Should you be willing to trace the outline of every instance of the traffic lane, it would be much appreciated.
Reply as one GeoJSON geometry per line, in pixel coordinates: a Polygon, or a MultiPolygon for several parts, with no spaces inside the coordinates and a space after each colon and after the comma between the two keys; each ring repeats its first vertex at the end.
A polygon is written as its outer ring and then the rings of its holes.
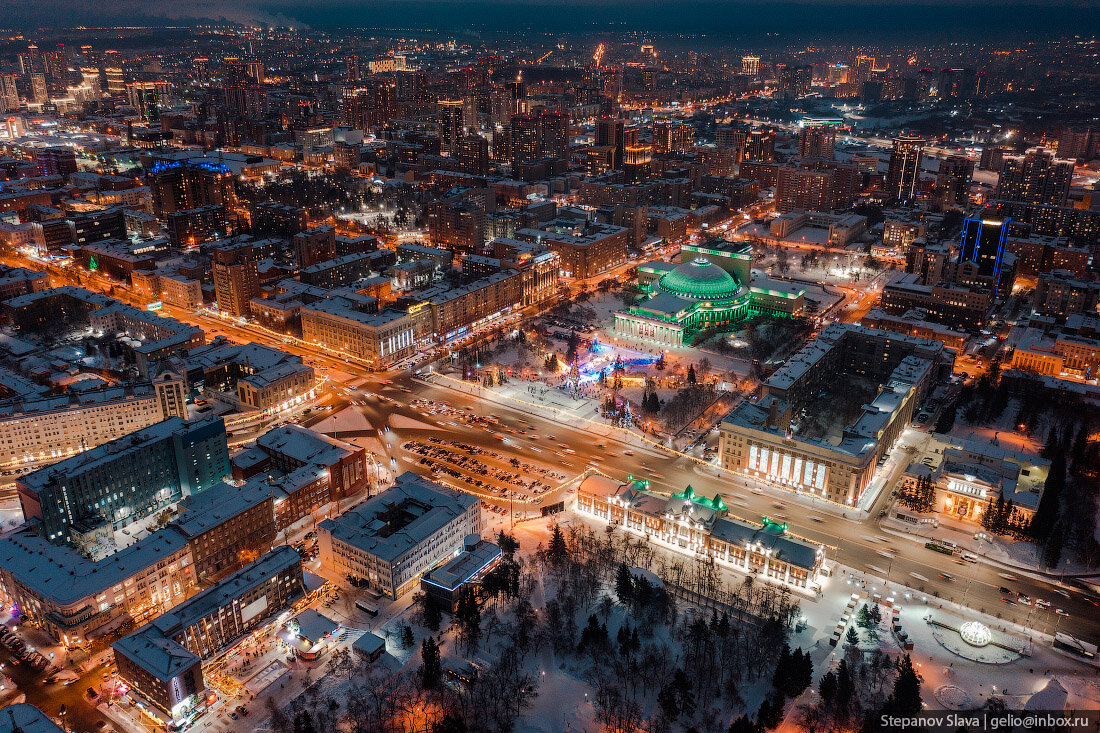
{"type": "Polygon", "coordinates": [[[0,648],[0,659],[3,673],[9,677],[26,696],[26,702],[36,705],[52,718],[57,718],[63,704],[66,711],[66,727],[76,731],[84,732],[97,730],[101,721],[109,722],[95,709],[100,699],[89,700],[85,692],[90,687],[98,688],[103,681],[104,667],[100,664],[79,677],[76,682],[67,686],[59,682],[49,684],[44,681],[47,675],[41,673],[24,663],[14,664],[11,654],[5,649],[0,648]]]}

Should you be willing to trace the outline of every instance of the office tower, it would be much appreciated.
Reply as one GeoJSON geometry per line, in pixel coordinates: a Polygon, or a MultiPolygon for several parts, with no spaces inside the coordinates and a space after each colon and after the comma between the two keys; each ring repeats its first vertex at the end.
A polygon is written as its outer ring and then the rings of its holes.
{"type": "Polygon", "coordinates": [[[798,153],[800,157],[826,158],[831,160],[834,156],[836,133],[835,126],[808,124],[801,129],[799,134],[798,153]]]}
{"type": "Polygon", "coordinates": [[[654,153],[684,153],[690,148],[694,129],[691,125],[667,120],[654,121],[652,140],[654,153]]]}
{"type": "Polygon", "coordinates": [[[454,156],[458,162],[460,171],[476,175],[487,175],[490,169],[488,140],[480,135],[467,135],[457,141],[454,156]]]}
{"type": "Polygon", "coordinates": [[[57,175],[66,176],[77,171],[77,164],[74,150],[64,146],[51,146],[51,147],[39,149],[36,155],[38,164],[42,175],[57,175]]]}
{"type": "Polygon", "coordinates": [[[1001,273],[1011,219],[985,219],[969,218],[964,221],[962,231],[959,255],[959,263],[971,262],[977,264],[977,274],[983,277],[992,278],[995,284],[1001,273]]]}
{"type": "Polygon", "coordinates": [[[1068,197],[1074,166],[1073,161],[1057,159],[1048,151],[1041,149],[1034,149],[1021,156],[1004,156],[1003,164],[995,196],[998,200],[1015,201],[1036,204],[1065,205],[1068,197]]]}
{"type": "Polygon", "coordinates": [[[20,108],[20,102],[17,87],[17,76],[14,74],[0,74],[0,112],[7,112],[18,111],[20,108]]]}
{"type": "Polygon", "coordinates": [[[249,316],[251,312],[250,300],[260,294],[256,256],[251,246],[246,244],[213,250],[213,275],[216,299],[219,311],[233,317],[249,316]]]}
{"type": "Polygon", "coordinates": [[[31,74],[30,81],[31,84],[32,100],[35,104],[43,104],[49,101],[49,97],[45,74],[36,72],[31,74]]]}
{"type": "Polygon", "coordinates": [[[631,184],[643,182],[649,179],[651,174],[652,147],[648,145],[633,145],[625,147],[623,162],[624,180],[625,184],[631,184]]]}
{"type": "Polygon", "coordinates": [[[936,179],[935,198],[941,207],[949,207],[965,208],[970,202],[969,189],[973,178],[974,162],[964,156],[948,156],[940,161],[936,179]]]}
{"type": "Polygon", "coordinates": [[[174,417],[25,475],[18,480],[17,489],[24,516],[40,520],[42,536],[56,544],[81,543],[80,538],[104,528],[119,529],[151,515],[217,483],[230,472],[225,424],[221,417],[213,416],[188,423],[178,417],[174,417]]]}
{"type": "Polygon", "coordinates": [[[462,100],[439,100],[437,108],[437,120],[439,127],[439,135],[441,143],[441,149],[444,153],[449,155],[453,154],[457,140],[465,135],[464,114],[464,108],[462,100]]]}
{"type": "Polygon", "coordinates": [[[917,197],[924,147],[927,141],[918,135],[903,135],[894,138],[886,179],[886,193],[895,200],[907,200],[917,197]]]}
{"type": "Polygon", "coordinates": [[[742,57],[742,68],[741,72],[742,74],[755,77],[760,74],[760,57],[753,55],[747,55],[742,57]]]}
{"type": "Polygon", "coordinates": [[[743,158],[747,160],[766,162],[771,162],[775,160],[775,153],[774,149],[775,139],[774,133],[770,130],[760,129],[754,129],[747,133],[743,158]]]}
{"type": "Polygon", "coordinates": [[[225,165],[214,160],[195,159],[166,163],[156,163],[147,174],[147,182],[151,190],[155,214],[163,220],[170,213],[210,205],[221,205],[228,211],[236,206],[237,201],[234,176],[225,165]]]}

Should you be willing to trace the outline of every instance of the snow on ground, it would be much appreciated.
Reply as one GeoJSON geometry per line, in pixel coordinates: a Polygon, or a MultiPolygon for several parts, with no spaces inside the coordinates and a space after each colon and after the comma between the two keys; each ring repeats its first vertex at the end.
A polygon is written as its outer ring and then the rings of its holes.
{"type": "MultiPolygon", "coordinates": [[[[353,407],[347,407],[329,417],[335,419],[335,429],[339,431],[350,431],[371,430],[372,426],[369,420],[358,410],[353,407]]],[[[333,424],[330,419],[326,419],[317,425],[318,428],[332,430],[333,424]]]]}
{"type": "Polygon", "coordinates": [[[401,415],[395,414],[390,416],[389,421],[390,426],[397,429],[415,429],[434,430],[438,429],[438,425],[433,424],[413,418],[401,415]]]}

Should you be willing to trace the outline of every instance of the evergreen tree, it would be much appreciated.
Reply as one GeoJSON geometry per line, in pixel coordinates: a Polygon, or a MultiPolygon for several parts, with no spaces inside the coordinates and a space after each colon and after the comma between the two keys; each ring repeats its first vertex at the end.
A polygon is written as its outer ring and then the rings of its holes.
{"type": "Polygon", "coordinates": [[[634,600],[634,579],[626,563],[620,563],[616,575],[616,595],[620,604],[627,607],[631,606],[634,600]]]}
{"type": "Polygon", "coordinates": [[[836,672],[828,671],[817,685],[817,691],[825,705],[832,705],[837,696],[837,689],[836,672]]]}
{"type": "Polygon", "coordinates": [[[401,630],[401,645],[403,649],[411,648],[414,642],[414,636],[412,628],[407,624],[403,624],[401,630]]]}
{"type": "Polygon", "coordinates": [[[858,632],[854,626],[850,626],[846,634],[846,641],[849,645],[854,646],[858,646],[860,639],[860,637],[858,632]]]}
{"type": "Polygon", "coordinates": [[[561,567],[565,563],[569,556],[568,548],[559,525],[555,524],[552,529],[551,536],[547,551],[547,556],[552,566],[557,567],[561,567]]]}
{"type": "Polygon", "coordinates": [[[898,661],[898,674],[895,680],[893,691],[888,699],[884,708],[884,712],[901,716],[910,716],[919,713],[922,708],[922,701],[920,693],[920,682],[909,654],[898,661]]]}
{"type": "Polygon", "coordinates": [[[754,722],[745,715],[741,715],[732,722],[727,733],[759,733],[760,729],[754,722]]]}
{"type": "Polygon", "coordinates": [[[786,695],[786,691],[791,675],[791,665],[792,657],[790,648],[788,643],[785,640],[782,645],[780,654],[774,671],[772,683],[774,688],[782,695],[786,695]]]}
{"type": "Polygon", "coordinates": [[[431,631],[438,631],[442,622],[442,611],[438,602],[429,596],[425,596],[423,611],[424,621],[424,625],[431,631]]]}
{"type": "Polygon", "coordinates": [[[876,626],[880,625],[882,618],[881,610],[877,602],[872,604],[868,617],[871,626],[876,626]]]}
{"type": "Polygon", "coordinates": [[[948,434],[954,426],[956,419],[958,407],[957,401],[950,404],[944,407],[935,424],[934,428],[934,432],[942,434],[948,434]]]}
{"type": "Polygon", "coordinates": [[[697,384],[696,372],[693,364],[691,364],[688,371],[687,378],[687,385],[693,386],[697,384]]]}
{"type": "Polygon", "coordinates": [[[1044,562],[1049,568],[1054,569],[1059,565],[1062,555],[1064,543],[1064,533],[1061,521],[1059,521],[1054,526],[1049,537],[1046,541],[1044,549],[1044,562]]]}
{"type": "Polygon", "coordinates": [[[509,558],[513,557],[515,553],[519,548],[519,544],[512,535],[505,533],[502,528],[497,535],[497,543],[501,550],[504,557],[509,558]]]}
{"type": "Polygon", "coordinates": [[[421,686],[425,689],[436,689],[440,684],[442,677],[441,658],[439,649],[433,637],[429,635],[423,640],[421,649],[422,663],[420,670],[420,678],[421,686]]]}

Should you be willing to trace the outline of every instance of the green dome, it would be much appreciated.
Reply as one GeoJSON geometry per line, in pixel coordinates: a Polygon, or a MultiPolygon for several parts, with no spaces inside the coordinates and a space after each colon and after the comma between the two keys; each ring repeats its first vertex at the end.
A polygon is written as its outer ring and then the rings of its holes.
{"type": "Polygon", "coordinates": [[[722,300],[739,296],[744,289],[737,279],[721,268],[704,258],[696,258],[690,262],[684,263],[660,277],[656,284],[658,291],[682,298],[694,300],[722,300]]]}

